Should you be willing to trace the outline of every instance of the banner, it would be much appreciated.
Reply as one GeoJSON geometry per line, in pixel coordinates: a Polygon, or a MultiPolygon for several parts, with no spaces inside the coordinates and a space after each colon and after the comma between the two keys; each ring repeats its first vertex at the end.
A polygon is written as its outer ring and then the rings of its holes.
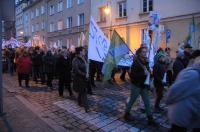
{"type": "Polygon", "coordinates": [[[154,11],[150,11],[149,17],[148,28],[150,30],[157,30],[159,28],[160,20],[160,13],[154,11]]]}
{"type": "Polygon", "coordinates": [[[122,66],[129,66],[130,68],[131,64],[132,66],[133,60],[134,55],[132,54],[126,54],[120,61],[117,65],[122,66]]]}
{"type": "Polygon", "coordinates": [[[33,38],[35,40],[40,40],[40,35],[34,35],[33,38]]]}
{"type": "Polygon", "coordinates": [[[90,25],[89,36],[88,53],[88,59],[94,60],[100,62],[104,62],[105,60],[105,58],[108,52],[110,44],[110,41],[108,39],[101,30],[92,17],[91,15],[90,20],[90,25]]]}

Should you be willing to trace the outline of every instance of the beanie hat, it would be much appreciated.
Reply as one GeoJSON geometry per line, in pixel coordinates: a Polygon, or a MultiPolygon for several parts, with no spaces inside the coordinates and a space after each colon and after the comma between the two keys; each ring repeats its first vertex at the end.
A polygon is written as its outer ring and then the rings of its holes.
{"type": "Polygon", "coordinates": [[[165,56],[164,53],[160,52],[157,54],[157,59],[158,59],[163,56],[165,56]]]}

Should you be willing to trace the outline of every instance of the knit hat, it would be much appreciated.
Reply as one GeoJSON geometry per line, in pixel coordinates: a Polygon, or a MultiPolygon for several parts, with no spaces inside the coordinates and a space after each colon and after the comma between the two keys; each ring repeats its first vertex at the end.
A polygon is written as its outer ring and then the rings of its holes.
{"type": "Polygon", "coordinates": [[[183,47],[186,48],[191,48],[193,47],[189,44],[187,44],[183,47]]]}
{"type": "Polygon", "coordinates": [[[160,52],[157,54],[157,59],[158,59],[163,56],[165,56],[164,53],[160,52]]]}

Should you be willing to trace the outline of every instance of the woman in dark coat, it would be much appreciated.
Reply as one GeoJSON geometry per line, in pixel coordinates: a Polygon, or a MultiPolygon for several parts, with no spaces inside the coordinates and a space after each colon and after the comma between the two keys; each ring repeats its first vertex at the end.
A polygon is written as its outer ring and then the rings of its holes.
{"type": "Polygon", "coordinates": [[[25,83],[27,88],[29,88],[29,79],[30,69],[31,59],[29,55],[28,56],[28,51],[26,50],[24,50],[22,55],[19,56],[16,63],[17,63],[17,66],[18,80],[20,88],[22,85],[21,86],[21,82],[24,76],[25,79],[25,83]]]}
{"type": "Polygon", "coordinates": [[[73,94],[72,92],[70,82],[71,84],[71,69],[70,56],[69,58],[67,49],[63,49],[61,50],[56,62],[56,69],[59,79],[59,90],[58,88],[59,94],[62,98],[63,97],[64,87],[65,86],[68,90],[70,96],[74,95],[73,94]]]}
{"type": "Polygon", "coordinates": [[[85,59],[84,60],[85,53],[85,49],[82,47],[77,47],[76,50],[76,54],[75,58],[74,58],[72,63],[74,75],[73,80],[73,90],[78,93],[78,102],[79,106],[82,106],[86,109],[85,110],[86,113],[90,111],[89,108],[87,96],[87,89],[86,91],[87,85],[87,80],[89,76],[89,73],[86,71],[90,70],[88,69],[88,65],[85,59]]]}

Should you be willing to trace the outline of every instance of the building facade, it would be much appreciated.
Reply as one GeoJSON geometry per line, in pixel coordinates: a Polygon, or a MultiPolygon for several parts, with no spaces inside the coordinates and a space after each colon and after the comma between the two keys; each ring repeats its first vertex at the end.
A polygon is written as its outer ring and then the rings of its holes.
{"type": "MultiPolygon", "coordinates": [[[[95,20],[106,34],[110,37],[110,31],[115,29],[130,47],[133,51],[134,50],[139,47],[142,42],[144,34],[144,30],[148,30],[149,11],[158,11],[161,15],[161,21],[162,33],[161,31],[162,38],[159,42],[159,46],[163,48],[167,46],[171,47],[175,51],[178,47],[178,43],[183,42],[188,34],[189,30],[189,25],[191,21],[193,15],[194,15],[196,27],[195,38],[195,45],[192,46],[196,49],[200,47],[200,1],[198,0],[189,1],[185,0],[181,1],[177,0],[162,1],[158,0],[117,0],[113,1],[103,0],[96,0],[91,2],[91,14],[95,20]],[[166,36],[165,32],[167,28],[171,30],[171,36],[170,43],[166,43],[166,36]],[[103,10],[107,7],[111,9],[111,13],[106,15],[103,10]],[[110,21],[110,14],[112,19],[110,21]]],[[[152,38],[154,39],[155,33],[151,31],[149,33],[152,38]]]]}
{"type": "Polygon", "coordinates": [[[15,13],[16,19],[15,23],[16,33],[16,39],[19,41],[23,42],[27,41],[25,35],[24,29],[24,25],[23,20],[24,20],[23,15],[23,10],[27,5],[27,3],[23,0],[21,1],[20,1],[16,4],[15,9],[15,13]]]}
{"type": "Polygon", "coordinates": [[[47,3],[47,24],[48,30],[47,37],[48,39],[47,44],[51,47],[56,43],[58,47],[66,46],[69,47],[72,45],[77,46],[79,41],[80,33],[85,31],[88,30],[89,23],[90,17],[90,0],[48,0],[47,3]]]}

